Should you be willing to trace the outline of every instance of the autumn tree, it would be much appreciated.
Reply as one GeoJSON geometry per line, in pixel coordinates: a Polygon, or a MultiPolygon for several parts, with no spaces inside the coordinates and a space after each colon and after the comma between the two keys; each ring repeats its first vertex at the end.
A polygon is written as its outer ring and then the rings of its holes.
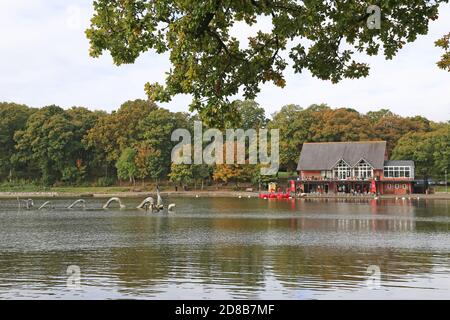
{"type": "Polygon", "coordinates": [[[154,150],[150,147],[142,143],[137,146],[137,150],[134,158],[134,162],[136,167],[136,177],[141,179],[143,186],[145,182],[145,178],[149,177],[151,167],[150,162],[151,162],[151,158],[154,153],[154,150]]]}
{"type": "Polygon", "coordinates": [[[160,54],[168,53],[172,65],[163,85],[158,83],[146,84],[145,89],[150,99],[167,103],[177,94],[192,94],[191,111],[197,110],[204,120],[214,123],[223,123],[235,119],[233,104],[228,100],[241,91],[246,99],[254,99],[260,90],[261,83],[271,82],[277,86],[284,87],[286,83],[284,73],[290,61],[295,73],[309,72],[315,77],[336,83],[345,78],[355,79],[367,76],[369,72],[368,64],[358,59],[362,52],[372,57],[382,52],[387,59],[392,59],[406,43],[415,41],[419,35],[427,33],[429,21],[437,18],[439,5],[449,0],[426,1],[379,1],[382,22],[380,29],[369,28],[367,22],[373,11],[367,11],[372,1],[306,1],[284,0],[238,0],[196,1],[174,0],[153,1],[147,0],[121,1],[95,0],[91,25],[86,34],[90,42],[90,56],[99,57],[104,51],[108,51],[117,65],[132,63],[143,53],[152,50],[160,54]],[[246,46],[232,34],[237,21],[250,26],[262,19],[271,19],[271,32],[259,32],[249,37],[246,46]]]}
{"type": "Polygon", "coordinates": [[[188,164],[178,164],[172,163],[170,172],[169,174],[169,178],[171,182],[185,186],[189,185],[193,180],[194,179],[193,172],[193,166],[188,164]]]}
{"type": "Polygon", "coordinates": [[[394,114],[388,109],[382,109],[375,111],[371,111],[367,112],[366,116],[369,120],[372,125],[374,125],[381,121],[383,118],[388,117],[394,116],[394,114]]]}
{"type": "Polygon", "coordinates": [[[445,35],[440,39],[435,42],[435,46],[442,48],[444,51],[440,61],[437,63],[438,67],[444,70],[446,70],[450,72],[450,33],[449,33],[445,35]]]}
{"type": "Polygon", "coordinates": [[[288,105],[283,107],[280,111],[275,113],[272,120],[269,124],[269,129],[280,129],[280,164],[282,168],[288,171],[295,171],[296,169],[300,153],[303,143],[311,141],[314,134],[311,128],[318,120],[318,115],[322,112],[326,112],[331,109],[325,105],[313,105],[306,109],[304,109],[297,105],[288,105]]]}
{"type": "Polygon", "coordinates": [[[314,115],[315,121],[310,130],[315,134],[311,137],[313,141],[322,142],[359,141],[373,140],[375,136],[368,119],[353,109],[345,108],[339,108],[337,109],[331,109],[321,112],[316,112],[314,115]]]}
{"type": "Polygon", "coordinates": [[[109,166],[113,166],[118,159],[124,149],[134,146],[138,141],[140,136],[140,132],[137,125],[141,119],[145,118],[149,113],[158,108],[153,102],[138,99],[133,101],[128,101],[121,105],[119,109],[111,114],[101,117],[96,124],[88,133],[85,139],[87,146],[101,150],[104,156],[104,160],[109,166]]]}
{"type": "Polygon", "coordinates": [[[221,182],[227,185],[230,181],[234,181],[237,186],[242,170],[242,167],[238,165],[232,164],[221,164],[214,167],[213,178],[214,181],[221,182]]]}
{"type": "MultiPolygon", "coordinates": [[[[250,171],[252,171],[256,164],[249,164],[248,161],[251,144],[248,137],[244,142],[245,144],[245,154],[246,164],[241,163],[237,164],[237,138],[233,141],[227,141],[227,135],[225,134],[223,138],[227,143],[224,144],[224,154],[226,154],[227,147],[234,148],[234,164],[218,164],[214,166],[213,180],[226,183],[230,180],[234,180],[237,184],[240,181],[251,181],[251,176],[250,171]]],[[[232,103],[237,113],[235,125],[236,127],[245,131],[252,129],[258,134],[258,130],[266,127],[268,123],[268,120],[265,115],[265,110],[256,102],[252,100],[245,101],[237,100],[232,103]]],[[[208,169],[203,167],[204,177],[208,175],[208,169]]],[[[224,125],[234,129],[232,122],[224,125]]],[[[257,152],[257,150],[252,150],[252,152],[257,152]]]]}
{"type": "Polygon", "coordinates": [[[380,120],[373,125],[373,129],[376,137],[380,140],[387,141],[387,150],[390,155],[400,138],[407,134],[411,132],[426,132],[430,130],[430,121],[422,117],[411,117],[407,118],[403,117],[393,114],[388,114],[378,119],[380,120]]]}

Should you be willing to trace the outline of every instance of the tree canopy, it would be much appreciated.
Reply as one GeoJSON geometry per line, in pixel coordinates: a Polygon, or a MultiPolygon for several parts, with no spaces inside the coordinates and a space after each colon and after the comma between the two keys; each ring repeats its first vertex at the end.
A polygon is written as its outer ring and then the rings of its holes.
{"type": "Polygon", "coordinates": [[[435,42],[436,46],[441,48],[445,50],[442,56],[440,61],[437,64],[441,69],[446,70],[450,72],[450,33],[449,33],[445,35],[440,39],[435,42]]]}
{"type": "Polygon", "coordinates": [[[28,118],[35,110],[31,109],[24,105],[20,105],[12,103],[11,104],[5,103],[0,103],[0,176],[12,176],[13,165],[11,157],[15,150],[15,146],[14,135],[16,131],[23,130],[27,122],[28,118]]]}
{"type": "Polygon", "coordinates": [[[429,132],[410,132],[401,138],[395,148],[392,155],[393,159],[410,159],[415,161],[416,169],[416,176],[424,178],[435,177],[441,177],[445,170],[450,168],[450,125],[444,125],[436,130],[429,132]]]}
{"type": "MultiPolygon", "coordinates": [[[[13,103],[0,103],[0,181],[15,181],[22,180],[38,182],[45,185],[65,184],[74,185],[89,183],[101,186],[111,185],[118,179],[134,182],[138,178],[142,183],[169,179],[175,183],[200,185],[213,180],[223,183],[246,183],[261,184],[274,177],[260,176],[260,165],[249,164],[187,165],[171,165],[171,150],[179,141],[171,141],[171,133],[178,128],[188,129],[193,136],[193,121],[198,120],[197,115],[174,112],[158,107],[154,102],[135,100],[122,104],[118,110],[111,113],[91,111],[82,107],[66,109],[53,105],[37,109],[13,103]]],[[[445,169],[449,169],[449,138],[450,123],[434,122],[422,117],[402,117],[384,109],[363,114],[349,108],[332,108],[324,104],[315,104],[306,108],[296,105],[287,105],[267,119],[262,108],[254,101],[234,101],[233,105],[238,111],[239,126],[243,129],[257,128],[279,129],[280,143],[280,171],[295,171],[303,143],[308,142],[382,140],[387,141],[388,151],[393,159],[408,159],[416,161],[416,171],[418,176],[440,177],[445,169]]],[[[230,147],[236,148],[236,143],[230,143],[230,147]]],[[[204,147],[210,142],[204,140],[204,147]]],[[[249,155],[246,149],[246,162],[249,155]]]]}
{"type": "MultiPolygon", "coordinates": [[[[393,113],[387,109],[383,109],[362,114],[348,108],[341,108],[333,109],[324,104],[314,105],[304,109],[296,105],[289,105],[284,107],[278,112],[273,115],[273,119],[269,123],[269,128],[280,128],[280,163],[282,168],[291,171],[295,171],[302,146],[304,142],[329,142],[383,140],[387,142],[387,150],[390,155],[400,139],[410,133],[420,134],[433,131],[432,122],[422,117],[402,117],[393,113]]],[[[403,159],[411,159],[407,157],[403,159]]]]}
{"type": "Polygon", "coordinates": [[[96,114],[86,109],[76,108],[67,111],[57,106],[52,105],[40,109],[32,114],[28,119],[24,128],[16,132],[14,136],[16,151],[12,159],[16,162],[37,168],[42,173],[42,181],[46,184],[52,184],[57,181],[78,182],[82,181],[86,172],[86,167],[87,153],[84,145],[82,141],[87,130],[96,123],[96,114]]]}
{"type": "Polygon", "coordinates": [[[380,29],[368,28],[367,21],[372,13],[368,9],[374,1],[360,1],[234,0],[189,1],[183,0],[127,0],[123,1],[95,0],[91,25],[86,34],[90,42],[90,56],[97,57],[108,50],[117,65],[132,63],[143,53],[152,50],[160,54],[168,53],[172,64],[164,83],[146,83],[145,88],[150,99],[166,103],[176,94],[188,94],[192,95],[191,111],[198,111],[203,120],[215,125],[234,120],[236,114],[230,97],[243,92],[245,99],[254,99],[260,90],[261,83],[271,82],[282,88],[286,83],[284,72],[290,63],[297,74],[308,71],[316,78],[338,82],[345,78],[360,78],[369,75],[369,65],[360,59],[361,53],[371,56],[382,53],[387,59],[392,59],[406,43],[415,41],[417,36],[428,32],[429,21],[437,19],[439,5],[449,0],[392,1],[388,0],[374,2],[381,10],[381,25],[380,29]],[[232,32],[238,22],[251,26],[262,19],[270,20],[272,28],[270,32],[259,31],[244,44],[232,32]]]}

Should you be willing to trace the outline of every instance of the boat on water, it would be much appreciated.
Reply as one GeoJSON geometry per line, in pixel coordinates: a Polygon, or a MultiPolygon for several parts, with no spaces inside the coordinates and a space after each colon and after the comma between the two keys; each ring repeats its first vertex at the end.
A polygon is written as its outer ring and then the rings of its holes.
{"type": "Polygon", "coordinates": [[[293,196],[290,189],[288,188],[284,193],[281,188],[278,188],[278,192],[275,192],[275,190],[270,190],[269,192],[265,193],[261,193],[259,194],[259,198],[264,199],[289,199],[293,198],[293,196]]]}

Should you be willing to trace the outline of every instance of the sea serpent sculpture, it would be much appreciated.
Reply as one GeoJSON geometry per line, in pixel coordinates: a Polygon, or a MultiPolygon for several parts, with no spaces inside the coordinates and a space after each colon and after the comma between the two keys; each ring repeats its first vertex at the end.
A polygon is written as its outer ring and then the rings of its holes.
{"type": "MultiPolygon", "coordinates": [[[[157,187],[157,200],[156,204],[155,204],[153,197],[148,197],[141,202],[137,207],[137,209],[141,209],[150,210],[153,212],[158,212],[163,210],[164,208],[162,197],[161,198],[159,187],[157,187]]],[[[173,212],[175,209],[176,205],[172,203],[173,204],[169,204],[168,208],[168,212],[173,212]]]]}
{"type": "Polygon", "coordinates": [[[67,209],[72,209],[76,206],[80,204],[81,204],[81,206],[84,210],[86,207],[86,201],[83,199],[78,199],[69,206],[68,205],[67,209]]]}
{"type": "Polygon", "coordinates": [[[154,205],[154,199],[152,197],[148,197],[142,201],[137,207],[137,209],[143,209],[147,210],[153,207],[154,205]]]}
{"type": "Polygon", "coordinates": [[[114,198],[111,198],[104,204],[103,209],[108,209],[111,204],[111,203],[116,202],[119,204],[120,209],[123,209],[127,207],[121,202],[120,198],[116,197],[112,197],[114,198]]]}
{"type": "Polygon", "coordinates": [[[39,207],[38,210],[42,210],[47,207],[51,204],[51,201],[47,201],[39,207]]]}
{"type": "MultiPolygon", "coordinates": [[[[160,194],[159,188],[157,188],[157,200],[156,205],[153,197],[147,197],[135,208],[140,209],[150,210],[153,212],[159,212],[164,210],[164,206],[162,198],[160,194]]],[[[112,197],[103,205],[102,209],[109,209],[113,203],[118,203],[120,209],[125,209],[126,207],[122,202],[120,198],[116,197],[112,197]]],[[[22,202],[24,204],[27,210],[31,210],[34,206],[34,203],[32,199],[23,199],[17,198],[18,204],[20,210],[22,202]]],[[[69,209],[73,209],[78,206],[86,210],[86,201],[83,199],[78,199],[66,208],[69,209]]],[[[41,205],[37,210],[42,210],[46,208],[54,209],[51,201],[47,201],[41,205]]],[[[176,207],[175,203],[170,203],[167,207],[168,212],[174,212],[176,207]]]]}
{"type": "Polygon", "coordinates": [[[28,200],[22,199],[21,200],[18,196],[17,198],[19,209],[21,209],[21,203],[24,203],[27,210],[30,210],[33,206],[34,208],[34,201],[31,199],[26,199],[28,200]]]}

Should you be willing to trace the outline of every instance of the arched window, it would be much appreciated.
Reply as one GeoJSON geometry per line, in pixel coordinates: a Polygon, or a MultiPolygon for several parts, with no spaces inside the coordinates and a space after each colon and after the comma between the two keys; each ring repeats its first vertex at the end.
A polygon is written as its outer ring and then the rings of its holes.
{"type": "Polygon", "coordinates": [[[373,176],[373,169],[371,165],[364,160],[362,159],[354,168],[354,176],[358,178],[359,179],[365,179],[372,178],[373,176]]]}
{"type": "Polygon", "coordinates": [[[341,180],[344,180],[350,177],[351,177],[351,169],[349,165],[343,160],[340,160],[336,165],[334,168],[334,177],[341,180]]]}

